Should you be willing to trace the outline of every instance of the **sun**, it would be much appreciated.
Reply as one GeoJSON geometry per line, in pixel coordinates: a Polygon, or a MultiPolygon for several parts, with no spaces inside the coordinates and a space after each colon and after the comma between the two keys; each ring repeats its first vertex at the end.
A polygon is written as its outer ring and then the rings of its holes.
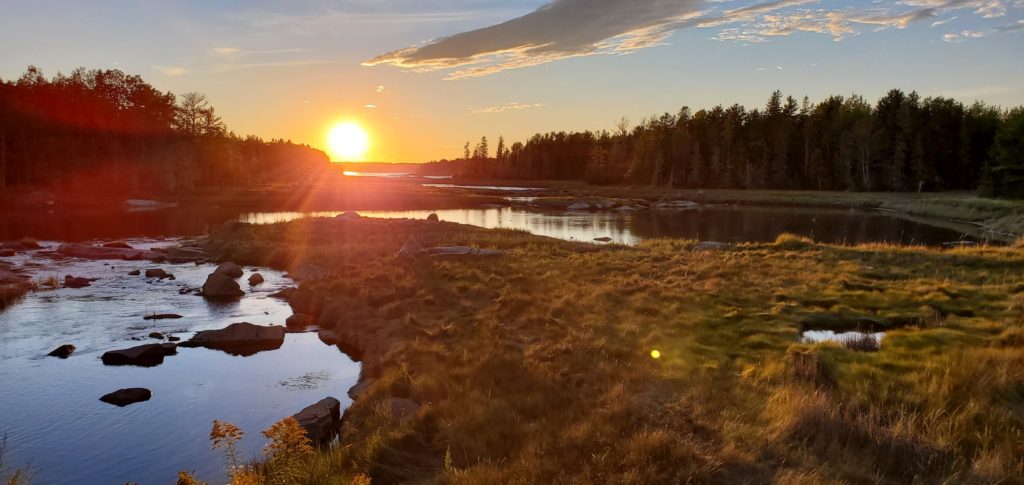
{"type": "Polygon", "coordinates": [[[368,133],[357,123],[353,122],[346,122],[335,125],[331,128],[327,135],[328,148],[330,152],[332,159],[336,161],[357,161],[362,160],[368,150],[370,145],[370,141],[368,133]]]}

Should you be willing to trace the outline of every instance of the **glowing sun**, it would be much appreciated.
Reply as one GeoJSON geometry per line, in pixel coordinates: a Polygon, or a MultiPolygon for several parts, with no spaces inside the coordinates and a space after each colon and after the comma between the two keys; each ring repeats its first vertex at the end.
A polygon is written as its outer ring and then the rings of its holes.
{"type": "Polygon", "coordinates": [[[328,147],[333,160],[340,161],[347,161],[362,160],[369,148],[370,142],[368,133],[357,123],[353,122],[347,122],[335,125],[329,131],[327,137],[328,147]]]}

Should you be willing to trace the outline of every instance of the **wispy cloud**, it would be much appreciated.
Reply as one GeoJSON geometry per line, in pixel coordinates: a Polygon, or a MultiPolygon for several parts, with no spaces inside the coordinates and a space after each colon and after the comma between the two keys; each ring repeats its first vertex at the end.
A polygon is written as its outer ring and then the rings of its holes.
{"type": "MultiPolygon", "coordinates": [[[[771,38],[806,32],[830,35],[837,41],[860,34],[861,30],[903,29],[914,23],[932,19],[949,12],[966,11],[987,19],[1005,16],[1010,8],[1024,7],[1024,0],[899,0],[891,2],[874,2],[870,8],[856,8],[819,0],[794,0],[746,1],[746,5],[735,6],[737,0],[553,0],[534,12],[491,26],[438,39],[419,45],[384,53],[365,62],[366,66],[391,65],[416,72],[447,71],[449,79],[483,76],[511,69],[537,65],[574,57],[602,54],[624,54],[663,44],[672,32],[688,27],[719,29],[712,39],[752,45],[765,42],[771,38]]],[[[953,19],[934,20],[933,26],[940,26],[953,19]]],[[[974,31],[964,31],[955,35],[970,37],[974,31]]],[[[1011,25],[1006,27],[1018,30],[1024,26],[1011,25]]]]}
{"type": "Polygon", "coordinates": [[[484,107],[471,109],[471,113],[476,114],[486,114],[501,113],[507,111],[515,111],[536,108],[542,107],[545,105],[538,103],[531,104],[523,103],[513,102],[504,105],[484,107]]]}
{"type": "Polygon", "coordinates": [[[185,68],[177,66],[173,66],[153,65],[152,68],[165,75],[173,77],[183,75],[188,72],[185,68]]]}

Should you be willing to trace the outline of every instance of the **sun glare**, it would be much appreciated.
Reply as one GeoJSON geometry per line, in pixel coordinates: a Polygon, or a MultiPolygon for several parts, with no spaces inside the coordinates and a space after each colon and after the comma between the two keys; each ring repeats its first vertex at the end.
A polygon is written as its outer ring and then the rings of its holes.
{"type": "Polygon", "coordinates": [[[348,122],[334,125],[328,133],[327,137],[328,147],[333,161],[357,161],[362,160],[369,148],[370,142],[368,133],[357,123],[353,122],[348,122]]]}

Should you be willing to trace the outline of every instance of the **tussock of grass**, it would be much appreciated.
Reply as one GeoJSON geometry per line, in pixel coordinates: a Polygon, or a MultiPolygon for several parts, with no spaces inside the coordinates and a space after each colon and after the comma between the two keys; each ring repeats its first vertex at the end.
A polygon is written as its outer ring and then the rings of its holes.
{"type": "Polygon", "coordinates": [[[368,390],[346,411],[340,445],[307,458],[297,483],[336,483],[363,472],[377,484],[413,480],[470,483],[552,483],[556,482],[673,483],[681,482],[906,483],[1024,481],[1023,409],[1024,353],[1020,328],[1024,311],[1015,298],[1024,291],[1024,251],[1014,247],[978,247],[946,251],[879,245],[848,247],[816,244],[797,238],[718,251],[693,251],[693,242],[660,240],[629,247],[597,247],[529,236],[523,233],[417,222],[309,220],[215,234],[208,249],[242,264],[272,264],[292,271],[307,264],[326,268],[323,276],[300,285],[313,312],[342,331],[387,336],[387,346],[372,347],[362,370],[371,379],[368,390]],[[888,332],[878,351],[859,352],[838,344],[799,345],[799,332],[815,317],[837,331],[854,330],[872,321],[888,332]],[[411,234],[429,245],[464,245],[507,250],[506,256],[403,262],[394,256],[411,234]],[[393,398],[407,398],[421,404],[416,414],[397,420],[388,410],[393,398]]]}

